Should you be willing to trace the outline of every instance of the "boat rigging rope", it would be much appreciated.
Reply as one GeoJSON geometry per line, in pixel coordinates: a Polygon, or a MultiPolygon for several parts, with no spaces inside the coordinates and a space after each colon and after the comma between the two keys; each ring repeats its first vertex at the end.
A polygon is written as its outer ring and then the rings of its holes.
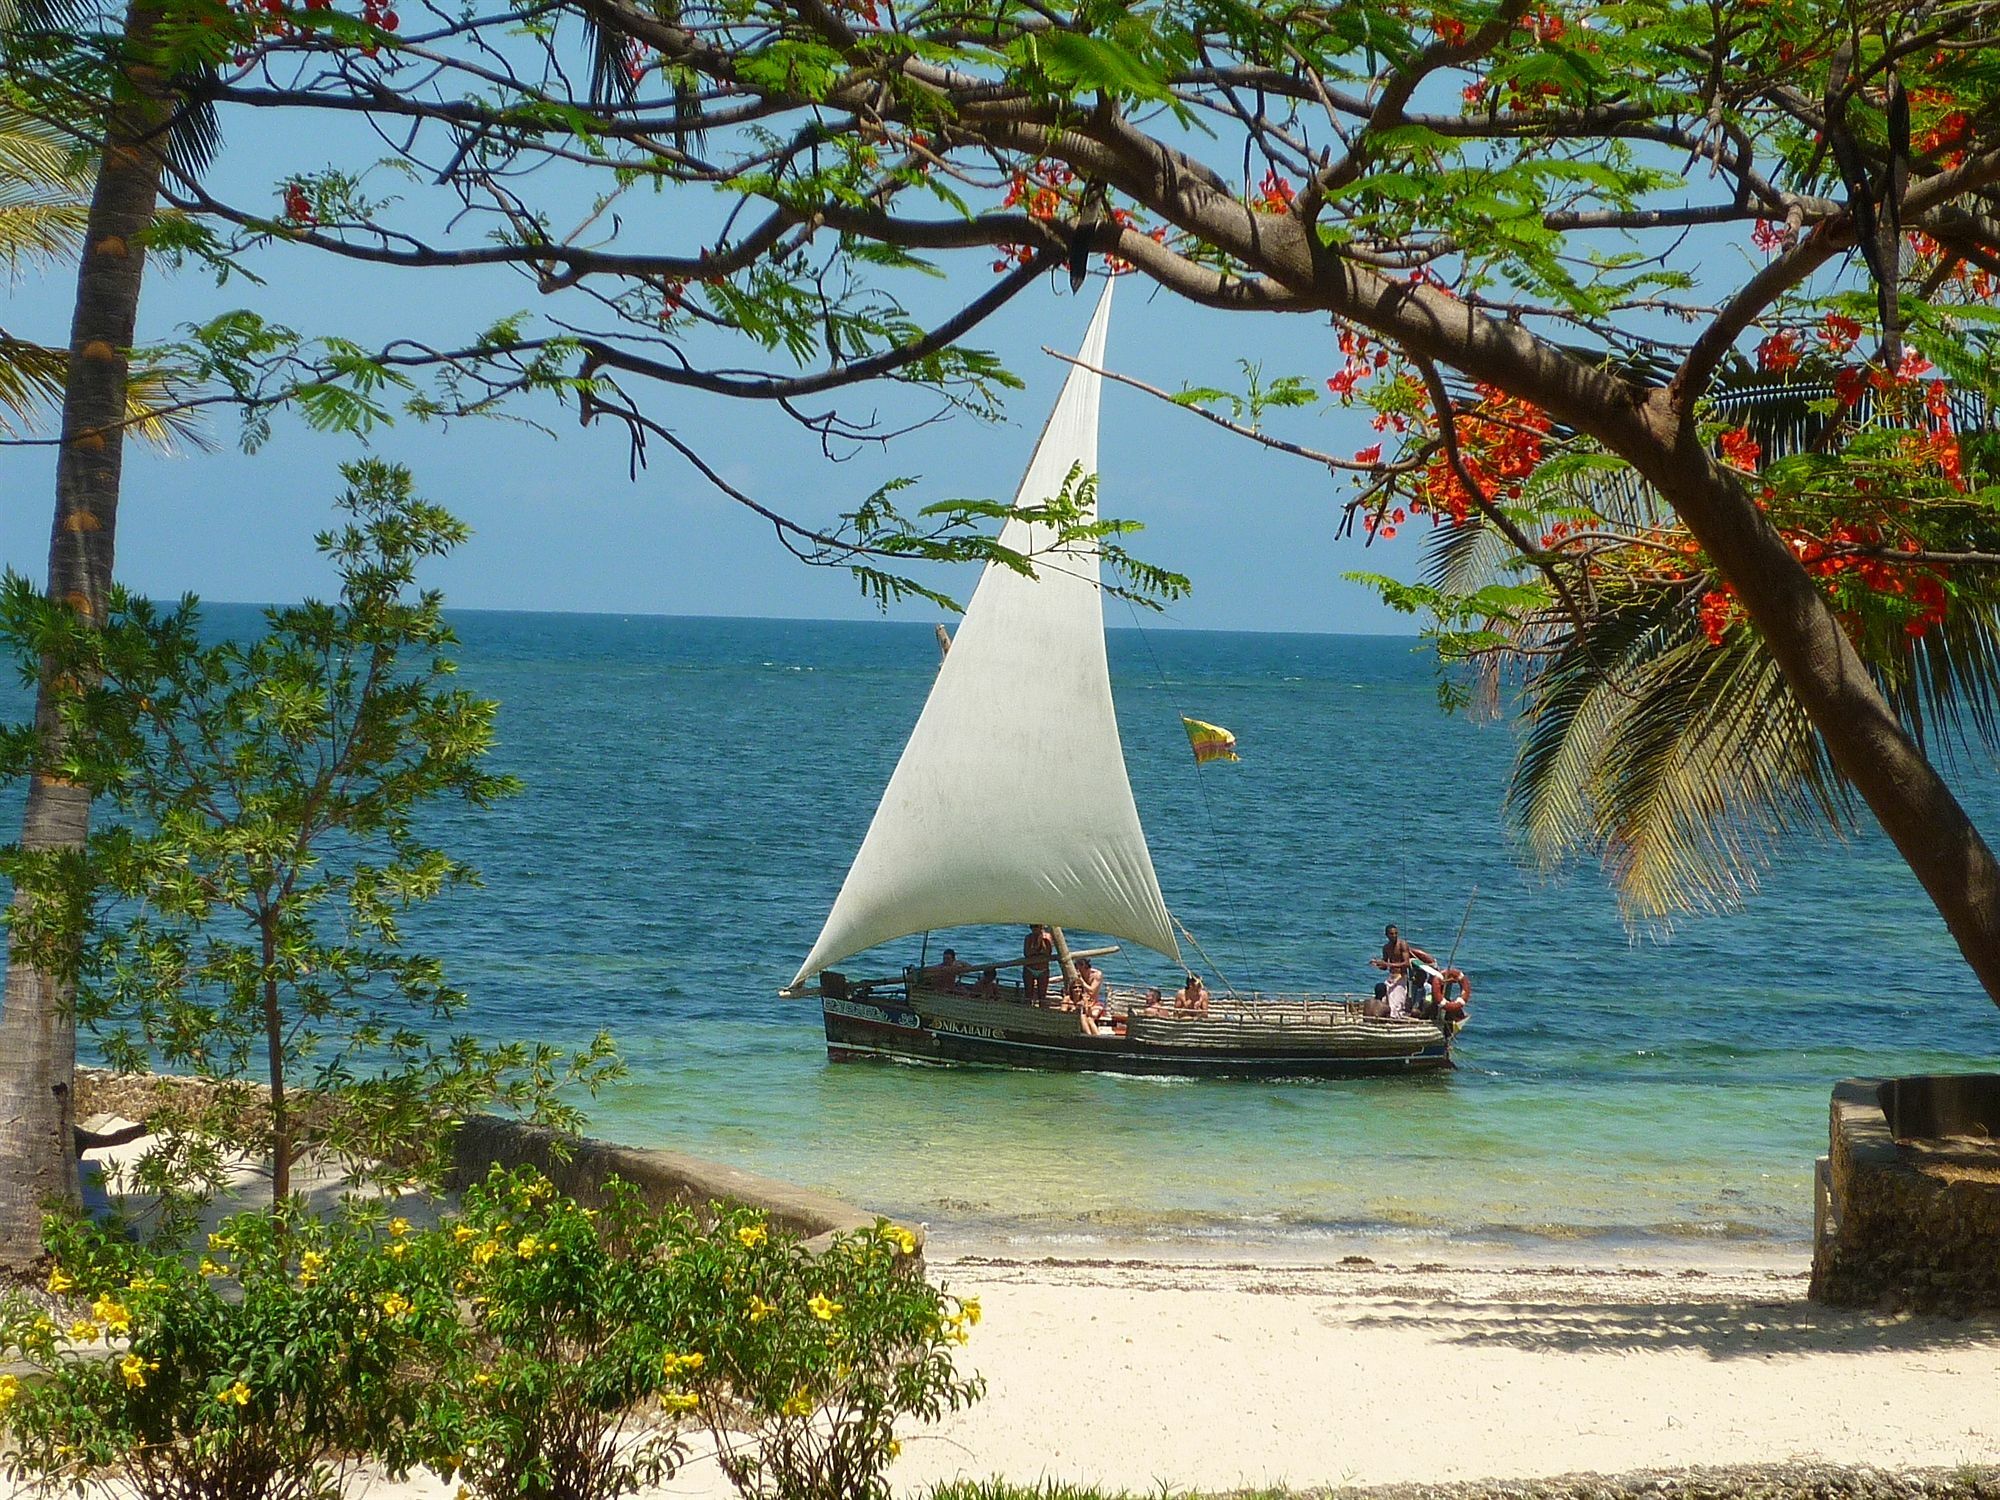
{"type": "MultiPolygon", "coordinates": [[[[1128,595],[1124,599],[1135,631],[1139,636],[1152,663],[1157,680],[1168,693],[1176,714],[1181,715],[1175,685],[1166,672],[1141,621],[1132,599],[1128,595]]],[[[1197,762],[1194,767],[1194,779],[1199,791],[1210,835],[1212,851],[1221,851],[1221,842],[1211,800],[1200,766],[1197,762]]],[[[1180,920],[1169,912],[1169,918],[1187,939],[1232,996],[1237,994],[1217,964],[1180,920]]],[[[1229,876],[1229,861],[1224,857],[1220,862],[1219,870],[1227,914],[1233,923],[1240,925],[1240,913],[1229,876]]]]}
{"type": "Polygon", "coordinates": [[[1231,998],[1240,1000],[1242,997],[1193,934],[1178,917],[1174,917],[1170,911],[1169,918],[1187,941],[1208,964],[1231,998]]]}

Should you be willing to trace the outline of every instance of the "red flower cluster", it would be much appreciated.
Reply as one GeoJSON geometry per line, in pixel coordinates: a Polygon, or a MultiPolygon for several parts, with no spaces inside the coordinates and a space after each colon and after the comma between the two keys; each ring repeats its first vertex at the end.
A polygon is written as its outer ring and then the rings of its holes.
{"type": "Polygon", "coordinates": [[[1259,186],[1260,197],[1252,204],[1257,211],[1278,214],[1291,212],[1295,199],[1295,192],[1289,181],[1272,170],[1267,170],[1259,186]]]}
{"type": "Polygon", "coordinates": [[[1467,35],[1467,29],[1463,21],[1451,16],[1438,16],[1433,18],[1430,24],[1433,32],[1441,41],[1451,45],[1457,45],[1463,43],[1467,35]]]}
{"type": "Polygon", "coordinates": [[[1351,404],[1355,387],[1389,365],[1391,356],[1386,348],[1373,346],[1365,334],[1351,328],[1343,328],[1339,337],[1339,349],[1347,359],[1343,369],[1326,381],[1329,392],[1341,398],[1342,404],[1351,404]]]}
{"type": "Polygon", "coordinates": [[[1773,221],[1759,220],[1753,224],[1751,235],[1752,246],[1767,254],[1774,254],[1785,247],[1789,236],[1785,225],[1773,221]]]}
{"type": "Polygon", "coordinates": [[[1784,329],[1770,335],[1759,344],[1756,351],[1757,362],[1760,369],[1769,372],[1782,372],[1797,367],[1801,360],[1798,344],[1798,335],[1792,330],[1784,329]]]}
{"type": "MultiPolygon", "coordinates": [[[[1860,550],[1885,547],[1885,535],[1877,525],[1843,523],[1832,527],[1823,538],[1799,531],[1787,531],[1786,540],[1806,571],[1817,579],[1836,581],[1851,576],[1872,592],[1906,598],[1918,609],[1904,624],[1905,633],[1912,639],[1920,639],[1947,617],[1950,597],[1943,572],[1933,565],[1902,565],[1860,550]]],[[[1896,545],[1903,551],[1919,551],[1917,539],[1905,536],[1896,545]]]]}
{"type": "MultiPolygon", "coordinates": [[[[1525,401],[1483,383],[1475,387],[1479,403],[1457,414],[1460,455],[1470,476],[1487,495],[1501,499],[1519,498],[1525,478],[1540,464],[1552,422],[1546,414],[1525,401]]],[[[1414,508],[1463,525],[1474,499],[1442,452],[1433,458],[1418,481],[1414,508]]]]}
{"type": "Polygon", "coordinates": [[[1761,446],[1745,426],[1722,432],[1719,441],[1720,456],[1725,464],[1748,473],[1756,473],[1761,461],[1761,446]]]}
{"type": "Polygon", "coordinates": [[[315,225],[317,220],[310,197],[302,183],[294,181],[286,184],[282,190],[283,214],[284,221],[307,227],[315,225]]]}
{"type": "MultiPolygon", "coordinates": [[[[228,0],[232,10],[251,21],[254,34],[259,39],[285,40],[298,36],[302,29],[289,18],[287,0],[228,0]]],[[[389,0],[362,0],[362,19],[368,24],[386,32],[395,32],[399,26],[399,17],[389,0]]],[[[333,10],[333,0],[302,0],[302,9],[315,14],[333,10]]],[[[254,54],[249,50],[238,50],[233,57],[238,67],[248,64],[254,54]]],[[[380,48],[370,42],[359,49],[365,57],[374,57],[380,48]]]]}
{"type": "MultiPolygon", "coordinates": [[[[1050,220],[1056,218],[1065,204],[1064,191],[1076,180],[1074,171],[1059,163],[1038,162],[1032,168],[1013,172],[1002,206],[1008,208],[1025,207],[1029,217],[1040,220],[1050,220]]],[[[996,247],[1000,257],[993,262],[993,272],[1003,273],[1015,266],[1027,264],[1034,254],[1027,245],[1004,243],[996,247]]]]}
{"type": "Polygon", "coordinates": [[[1720,646],[1727,632],[1743,615],[1731,589],[1725,585],[1721,588],[1705,592],[1700,603],[1698,617],[1701,628],[1710,644],[1720,646]]]}

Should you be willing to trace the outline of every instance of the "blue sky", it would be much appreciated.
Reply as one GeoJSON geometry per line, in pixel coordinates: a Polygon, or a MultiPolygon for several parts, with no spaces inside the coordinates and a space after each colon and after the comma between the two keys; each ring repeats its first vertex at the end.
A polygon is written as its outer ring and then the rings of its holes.
{"type": "MultiPolygon", "coordinates": [[[[453,605],[476,608],[867,618],[876,612],[844,572],[807,568],[781,549],[764,523],[722,497],[668,450],[632,479],[624,441],[609,428],[585,430],[554,406],[522,409],[553,425],[553,434],[491,420],[440,429],[404,422],[372,439],[376,452],[411,464],[423,491],[469,520],[476,539],[438,575],[453,605]]],[[[1195,596],[1171,612],[1170,623],[1204,628],[1406,632],[1414,627],[1339,575],[1357,567],[1414,572],[1414,532],[1369,554],[1332,536],[1346,488],[1309,464],[1269,453],[1131,390],[1106,388],[1099,491],[1104,511],[1144,521],[1135,552],[1193,576],[1195,596]]],[[[828,518],[894,474],[920,477],[919,496],[1010,495],[1065,369],[1039,346],[1075,347],[1097,288],[1072,297],[1065,279],[1044,281],[974,335],[1028,381],[997,425],[961,415],[835,465],[821,457],[815,440],[767,406],[662,395],[655,409],[738,485],[801,519],[828,518]]],[[[167,457],[131,449],[120,521],[119,578],[155,596],[191,591],[216,600],[290,599],[325,586],[309,538],[328,519],[337,463],[360,450],[354,439],[317,437],[282,419],[275,440],[253,455],[237,449],[232,417],[213,422],[218,451],[167,457]]],[[[404,271],[357,266],[288,245],[254,262],[264,288],[188,270],[149,274],[142,338],[245,304],[307,332],[338,332],[367,341],[412,331],[462,339],[506,312],[538,305],[534,288],[511,273],[404,271]]],[[[1111,366],[1161,386],[1239,384],[1238,359],[1320,379],[1336,365],[1330,332],[1320,319],[1207,313],[1127,277],[1113,315],[1111,366]]],[[[46,549],[54,454],[37,448],[0,450],[0,559],[39,578],[46,549]]],[[[312,160],[299,123],[230,119],[219,180],[243,202],[265,202],[267,186],[312,160]]],[[[61,342],[69,314],[71,282],[59,274],[27,278],[10,289],[0,321],[14,334],[61,342]]],[[[1293,418],[1292,434],[1333,452],[1373,441],[1364,416],[1331,408],[1293,418]]],[[[990,254],[964,254],[925,303],[940,309],[991,284],[990,254]]],[[[935,574],[925,580],[965,598],[972,579],[935,574]]],[[[933,605],[897,610],[905,618],[935,618],[933,605]]],[[[885,414],[907,413],[892,391],[883,398],[885,414]]]]}

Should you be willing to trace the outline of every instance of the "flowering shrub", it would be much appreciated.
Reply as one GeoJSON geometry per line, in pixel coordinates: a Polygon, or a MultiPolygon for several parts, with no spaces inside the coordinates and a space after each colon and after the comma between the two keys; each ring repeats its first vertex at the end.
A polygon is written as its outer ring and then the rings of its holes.
{"type": "Polygon", "coordinates": [[[51,1491],[105,1480],[142,1500],[327,1500],[366,1458],[398,1477],[424,1467],[482,1500],[609,1500],[670,1476],[686,1456],[689,1431],[708,1433],[732,1482],[754,1499],[883,1496],[899,1418],[932,1419],[975,1398],[980,1385],[954,1371],[951,1355],[980,1317],[978,1306],[929,1286],[915,1265],[913,1232],[885,1222],[812,1250],[750,1211],[651,1210],[632,1187],[613,1181],[602,1210],[582,1207],[535,1172],[495,1170],[465,1195],[462,1215],[426,1229],[358,1207],[323,1223],[294,1208],[230,1219],[196,1263],[137,1246],[92,1225],[52,1221],[50,1293],[89,1313],[56,1318],[18,1294],[0,1310],[0,1355],[21,1354],[39,1368],[40,1380],[0,1379],[0,1437],[11,1439],[10,1471],[51,1491]]]}
{"type": "Polygon", "coordinates": [[[686,1454],[685,1432],[706,1429],[736,1487],[754,1497],[884,1495],[883,1471],[897,1449],[892,1426],[902,1415],[929,1419],[974,1399],[978,1385],[955,1374],[949,1356],[979,1312],[930,1286],[914,1266],[912,1232],[886,1224],[812,1252],[753,1213],[735,1210],[710,1222],[684,1209],[650,1210],[630,1186],[614,1182],[602,1211],[581,1207],[534,1173],[497,1170],[465,1196],[463,1216],[415,1240],[405,1258],[411,1275],[433,1295],[457,1297],[465,1314],[436,1366],[416,1369],[418,1420],[388,1455],[393,1470],[424,1466],[482,1498],[619,1496],[670,1475],[686,1454]]]}
{"type": "Polygon", "coordinates": [[[198,1265],[140,1247],[94,1225],[51,1220],[50,1245],[56,1261],[47,1288],[87,1312],[58,1320],[17,1293],[0,1308],[0,1353],[32,1362],[40,1378],[0,1382],[0,1431],[8,1440],[8,1469],[46,1491],[100,1482],[144,1500],[317,1500],[338,1494],[346,1471],[409,1417],[408,1382],[396,1375],[453,1316],[449,1303],[420,1287],[406,1288],[397,1261],[379,1251],[376,1230],[351,1216],[325,1223],[291,1211],[236,1216],[214,1235],[198,1265]]]}

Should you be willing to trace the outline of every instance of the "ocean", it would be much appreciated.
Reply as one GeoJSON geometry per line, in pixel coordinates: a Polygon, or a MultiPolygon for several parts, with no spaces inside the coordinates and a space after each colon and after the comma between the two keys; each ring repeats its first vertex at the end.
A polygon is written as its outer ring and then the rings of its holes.
{"type": "MultiPolygon", "coordinates": [[[[826,1190],[965,1244],[1014,1253],[1350,1254],[1794,1254],[1810,1240],[1813,1160],[1825,1147],[1829,1085],[1845,1076],[2000,1066],[2000,1012],[1978,991],[1921,891],[1883,839],[1795,839],[1739,913],[1633,934],[1594,867],[1545,877],[1504,830],[1499,806],[1515,743],[1507,725],[1442,714],[1430,660],[1411,639],[1112,629],[1109,649],[1128,765],[1167,901],[1237,988],[1366,989],[1385,922],[1442,955],[1465,920],[1458,961],[1476,980],[1474,1015],[1451,1074],[1409,1079],[1290,1083],[1157,1080],[827,1063],[816,1004],[778,997],[816,935],[936,671],[929,625],[466,612],[456,615],[464,684],[502,702],[494,764],[523,778],[525,793],[486,813],[449,809],[431,820],[446,845],[483,869],[484,889],[443,900],[406,925],[413,946],[438,953],[472,998],[464,1029],[575,1042],[604,1027],[619,1041],[632,1077],[590,1105],[593,1134],[681,1149],[826,1190]],[[1229,727],[1244,758],[1196,769],[1177,719],[1182,712],[1229,727]]],[[[2000,835],[2000,789],[1984,763],[1958,778],[1988,836],[2000,835]]],[[[1132,948],[1103,962],[1114,983],[1166,983],[1167,962],[1132,948]]],[[[918,937],[842,966],[851,974],[896,971],[920,950],[918,937]]],[[[254,629],[254,611],[222,605],[217,626],[254,629]]]]}
{"type": "MultiPolygon", "coordinates": [[[[1168,902],[1238,988],[1364,989],[1385,922],[1441,953],[1466,921],[1459,961],[1476,979],[1475,1015],[1452,1074],[1422,1079],[1283,1083],[1161,1080],[827,1063],[815,1005],[778,997],[817,932],[934,676],[937,647],[926,625],[472,613],[458,615],[465,684],[502,702],[496,764],[524,778],[526,793],[486,814],[451,813],[441,833],[483,869],[486,885],[411,924],[474,997],[466,1024],[486,1034],[579,1039],[604,1026],[621,1042],[632,1077],[592,1106],[596,1134],[686,1150],[825,1189],[965,1242],[1082,1254],[1143,1244],[1219,1253],[1247,1243],[1313,1255],[1386,1244],[1428,1250],[1795,1250],[1810,1238],[1812,1159],[1824,1149],[1829,1085],[1849,1075],[1996,1066],[2000,1013],[1978,991],[1916,883],[1880,838],[1794,840],[1741,912],[1635,935],[1593,867],[1551,879],[1531,867],[1499,816],[1514,741],[1506,724],[1441,714],[1430,659],[1409,639],[1112,629],[1109,648],[1129,768],[1168,902]],[[1231,728],[1243,760],[1195,768],[1177,719],[1184,712],[1231,728]]],[[[1987,831],[2000,834],[2000,790],[1986,767],[1959,779],[1987,831]]],[[[1132,949],[1104,962],[1115,983],[1166,981],[1165,961],[1132,949]]],[[[920,951],[916,937],[844,967],[893,973],[920,951]]]]}

